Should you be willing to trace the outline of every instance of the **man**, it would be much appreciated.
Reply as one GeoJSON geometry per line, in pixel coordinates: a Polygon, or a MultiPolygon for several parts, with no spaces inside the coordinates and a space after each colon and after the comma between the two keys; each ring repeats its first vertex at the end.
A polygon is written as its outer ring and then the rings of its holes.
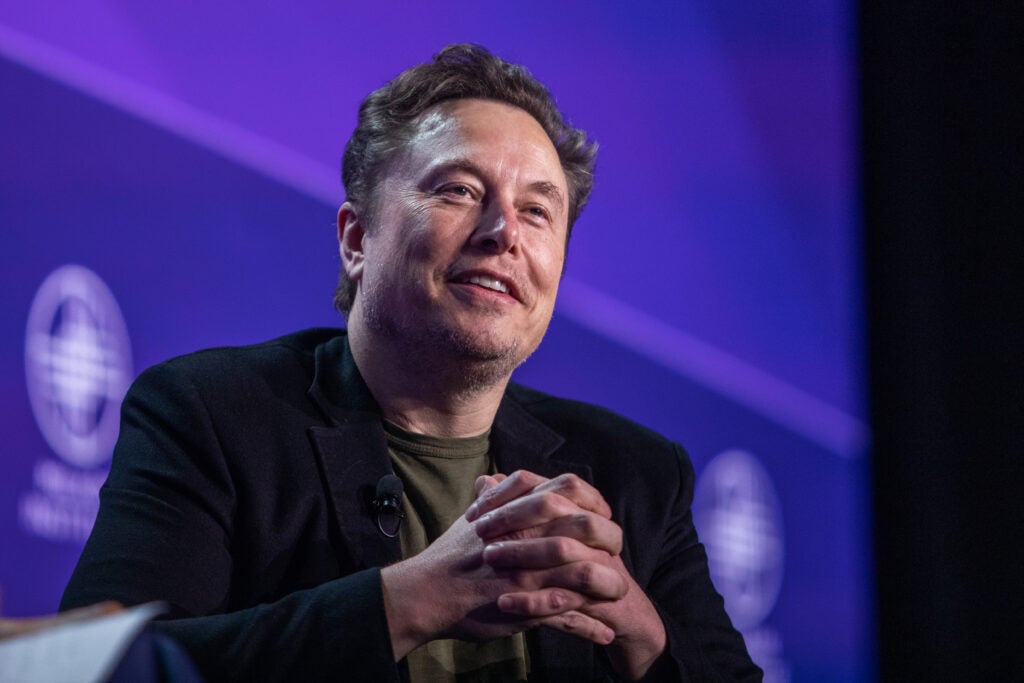
{"type": "Polygon", "coordinates": [[[759,680],[711,582],[690,514],[693,469],[681,448],[637,425],[592,406],[560,400],[509,383],[511,371],[539,346],[552,314],[571,229],[590,192],[595,148],[564,122],[547,91],[526,72],[473,45],[447,47],[429,64],[411,68],[366,99],[342,166],[347,198],[337,217],[342,270],[335,303],[347,316],[349,330],[310,330],[253,347],[204,351],[151,368],[138,379],[125,401],[122,428],[97,523],[64,597],[63,608],[104,600],[168,602],[171,618],[157,626],[180,641],[212,679],[459,680],[759,680]],[[374,486],[392,471],[404,482],[404,519],[394,539],[374,512],[374,486]]]}

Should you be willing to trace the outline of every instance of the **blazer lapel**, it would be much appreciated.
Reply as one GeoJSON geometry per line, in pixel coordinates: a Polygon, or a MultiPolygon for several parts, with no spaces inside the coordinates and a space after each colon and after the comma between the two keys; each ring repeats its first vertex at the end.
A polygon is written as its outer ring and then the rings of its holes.
{"type": "Polygon", "coordinates": [[[569,471],[592,483],[592,470],[588,465],[558,458],[556,452],[564,442],[564,438],[532,415],[506,393],[496,415],[491,437],[491,447],[497,470],[508,475],[521,468],[550,478],[569,471]]]}
{"type": "Polygon", "coordinates": [[[378,529],[372,504],[378,480],[392,471],[379,410],[356,368],[349,351],[346,337],[339,336],[317,347],[315,359],[315,377],[307,394],[324,414],[330,426],[309,428],[309,435],[327,491],[336,523],[336,538],[332,539],[340,562],[354,571],[364,568],[387,565],[402,559],[399,538],[388,538],[378,529]]]}

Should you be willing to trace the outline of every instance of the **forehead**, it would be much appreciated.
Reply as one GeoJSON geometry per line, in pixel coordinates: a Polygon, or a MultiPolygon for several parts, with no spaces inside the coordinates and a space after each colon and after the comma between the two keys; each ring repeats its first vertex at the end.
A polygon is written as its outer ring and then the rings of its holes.
{"type": "Polygon", "coordinates": [[[565,176],[555,147],[541,125],[525,110],[502,102],[480,99],[460,99],[443,102],[427,110],[420,118],[409,141],[400,156],[408,170],[423,170],[464,160],[472,161],[474,165],[504,176],[515,176],[528,182],[544,181],[553,183],[564,190],[566,186],[565,176]]]}

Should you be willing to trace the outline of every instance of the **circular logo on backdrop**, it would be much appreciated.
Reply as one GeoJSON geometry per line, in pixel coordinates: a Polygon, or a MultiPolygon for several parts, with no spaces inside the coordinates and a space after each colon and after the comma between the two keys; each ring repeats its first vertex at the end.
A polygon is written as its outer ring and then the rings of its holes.
{"type": "Polygon", "coordinates": [[[770,613],[778,598],[783,576],[784,544],[781,511],[775,489],[768,474],[753,455],[738,449],[720,453],[705,468],[696,488],[693,506],[695,522],[708,553],[710,573],[714,584],[725,600],[725,607],[737,629],[743,630],[758,624],[770,613]]]}
{"type": "Polygon", "coordinates": [[[26,334],[25,361],[28,393],[37,424],[51,448],[68,463],[83,468],[95,467],[109,457],[118,434],[120,403],[128,387],[132,373],[130,345],[123,317],[111,291],[97,275],[82,266],[66,265],[51,273],[42,283],[31,305],[26,334]]]}

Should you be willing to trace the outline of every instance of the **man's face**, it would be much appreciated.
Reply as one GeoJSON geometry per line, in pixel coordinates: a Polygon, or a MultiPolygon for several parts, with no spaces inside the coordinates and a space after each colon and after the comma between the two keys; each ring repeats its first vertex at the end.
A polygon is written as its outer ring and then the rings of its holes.
{"type": "Polygon", "coordinates": [[[506,375],[538,346],[551,318],[564,259],[567,235],[567,183],[553,145],[537,121],[522,109],[489,100],[467,99],[443,103],[427,113],[410,142],[387,167],[375,192],[375,209],[362,241],[363,266],[357,275],[359,287],[354,310],[374,333],[401,341],[425,354],[439,351],[465,360],[488,361],[506,375]]]}

